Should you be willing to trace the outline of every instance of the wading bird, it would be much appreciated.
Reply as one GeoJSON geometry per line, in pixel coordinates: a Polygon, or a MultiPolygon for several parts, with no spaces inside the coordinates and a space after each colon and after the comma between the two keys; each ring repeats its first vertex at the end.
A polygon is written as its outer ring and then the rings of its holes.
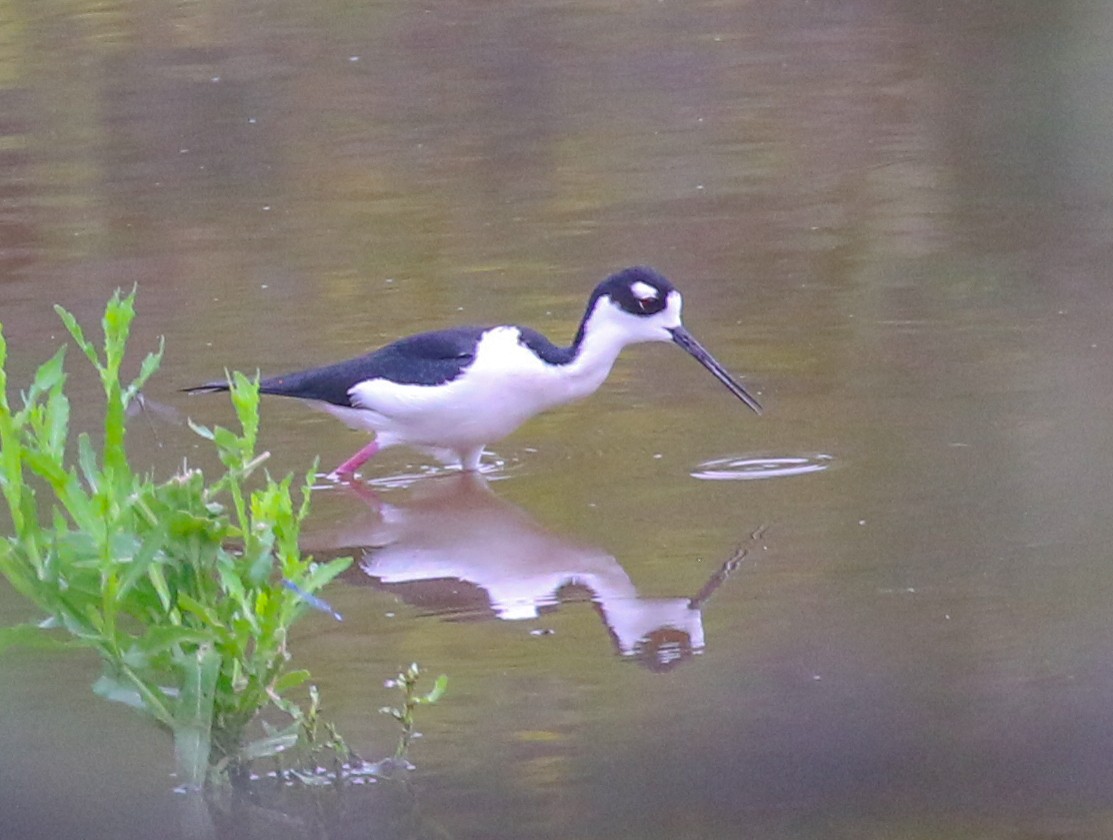
{"type": "MultiPolygon", "coordinates": [[[[465,471],[477,471],[485,445],[500,440],[538,413],[589,396],[602,385],[623,347],[640,342],[673,342],[689,353],[753,411],[760,413],[760,404],[684,328],[681,321],[682,296],[662,274],[649,267],[629,267],[610,276],[594,288],[571,346],[559,348],[535,330],[520,326],[460,327],[423,333],[403,338],[365,355],[342,362],[262,379],[260,393],[298,398],[322,408],[351,427],[374,432],[375,438],[336,468],[333,475],[348,479],[377,452],[397,444],[454,454],[465,471]]],[[[183,390],[192,394],[228,391],[228,382],[213,382],[183,390]]]]}

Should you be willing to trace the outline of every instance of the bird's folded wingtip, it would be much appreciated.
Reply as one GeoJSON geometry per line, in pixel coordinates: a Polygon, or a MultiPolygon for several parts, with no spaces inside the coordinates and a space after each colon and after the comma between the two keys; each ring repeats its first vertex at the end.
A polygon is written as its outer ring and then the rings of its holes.
{"type": "Polygon", "coordinates": [[[193,395],[225,392],[229,390],[229,386],[227,382],[212,382],[180,389],[182,393],[193,395]]]}

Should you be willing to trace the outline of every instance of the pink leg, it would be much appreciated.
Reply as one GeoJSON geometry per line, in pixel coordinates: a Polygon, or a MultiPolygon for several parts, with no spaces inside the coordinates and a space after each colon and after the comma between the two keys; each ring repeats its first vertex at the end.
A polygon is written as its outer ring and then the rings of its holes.
{"type": "Polygon", "coordinates": [[[334,475],[343,478],[350,478],[354,477],[355,471],[379,451],[379,446],[377,441],[373,440],[336,468],[333,472],[334,475]]]}

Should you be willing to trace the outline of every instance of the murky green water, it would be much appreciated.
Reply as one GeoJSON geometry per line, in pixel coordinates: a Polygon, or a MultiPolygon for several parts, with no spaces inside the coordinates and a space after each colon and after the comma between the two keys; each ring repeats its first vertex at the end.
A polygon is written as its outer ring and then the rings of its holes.
{"type": "MultiPolygon", "coordinates": [[[[1113,9],[1102,3],[802,2],[467,3],[83,2],[0,5],[0,311],[17,383],[61,340],[54,302],[92,322],[114,287],[139,284],[138,344],[166,335],[168,357],[148,396],[210,423],[231,420],[226,401],[176,393],[230,367],[271,372],[344,358],[409,332],[460,323],[522,322],[567,341],[596,280],[634,261],[659,266],[685,291],[687,326],[762,397],[767,413],[755,418],[674,348],[634,347],[589,402],[539,418],[493,449],[502,465],[487,488],[444,478],[378,487],[378,504],[337,487],[319,490],[309,539],[319,548],[354,547],[365,566],[327,592],[345,622],[314,614],[299,630],[295,658],[313,671],[340,727],[369,756],[392,749],[382,681],[411,659],[451,677],[449,697],[422,716],[411,791],[374,788],[328,807],[314,830],[258,813],[220,836],[532,838],[1106,838],[1113,829],[1113,524],[1113,339],[1113,104],[1113,9]],[[659,635],[656,654],[638,641],[661,620],[689,633],[659,635]]],[[[190,836],[190,824],[172,788],[170,741],[127,712],[92,697],[90,658],[9,650],[0,659],[0,835],[11,838],[190,836]]],[[[301,405],[268,403],[262,432],[277,472],[338,463],[363,439],[301,405]]],[[[187,428],[137,423],[135,460],[166,476],[185,458],[212,465],[187,428]]],[[[379,480],[420,471],[422,458],[398,449],[371,463],[379,480]]],[[[27,617],[8,589],[0,589],[0,621],[27,617]]],[[[75,393],[96,397],[71,355],[75,393]]]]}

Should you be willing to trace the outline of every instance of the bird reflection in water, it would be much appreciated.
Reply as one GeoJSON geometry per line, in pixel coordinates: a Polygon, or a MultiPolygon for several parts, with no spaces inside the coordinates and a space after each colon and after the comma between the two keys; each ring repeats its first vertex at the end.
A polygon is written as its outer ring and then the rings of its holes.
{"type": "Polygon", "coordinates": [[[342,579],[352,584],[369,584],[427,612],[454,620],[532,620],[585,592],[607,628],[618,653],[654,670],[668,670],[703,650],[705,643],[702,607],[746,555],[746,548],[739,548],[692,597],[652,598],[642,596],[618,560],[597,547],[582,544],[543,528],[519,508],[498,498],[478,474],[466,473],[420,479],[412,486],[410,500],[400,505],[385,503],[365,484],[346,485],[363,497],[371,510],[370,515],[309,541],[313,553],[355,554],[356,561],[342,579]]]}

